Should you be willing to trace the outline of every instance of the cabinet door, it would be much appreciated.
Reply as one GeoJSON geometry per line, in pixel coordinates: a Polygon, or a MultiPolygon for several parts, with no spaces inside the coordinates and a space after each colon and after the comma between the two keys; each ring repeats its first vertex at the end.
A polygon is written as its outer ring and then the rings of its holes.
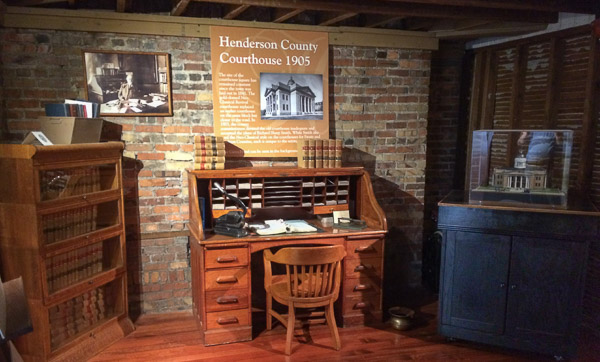
{"type": "Polygon", "coordinates": [[[574,340],[579,316],[583,285],[586,249],[586,242],[535,238],[513,237],[506,324],[506,333],[525,343],[553,346],[566,344],[570,338],[574,340]]]}
{"type": "Polygon", "coordinates": [[[498,334],[503,333],[506,299],[506,288],[510,251],[510,236],[494,235],[467,232],[449,231],[444,242],[444,254],[442,302],[442,323],[458,327],[498,334]]]}

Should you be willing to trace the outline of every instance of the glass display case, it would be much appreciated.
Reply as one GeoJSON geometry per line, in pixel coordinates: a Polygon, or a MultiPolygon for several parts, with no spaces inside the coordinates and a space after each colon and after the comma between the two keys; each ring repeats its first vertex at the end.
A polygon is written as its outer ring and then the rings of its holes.
{"type": "Polygon", "coordinates": [[[469,183],[469,203],[491,204],[526,205],[563,208],[567,206],[567,196],[573,137],[573,131],[569,130],[480,130],[473,133],[469,183]]]}

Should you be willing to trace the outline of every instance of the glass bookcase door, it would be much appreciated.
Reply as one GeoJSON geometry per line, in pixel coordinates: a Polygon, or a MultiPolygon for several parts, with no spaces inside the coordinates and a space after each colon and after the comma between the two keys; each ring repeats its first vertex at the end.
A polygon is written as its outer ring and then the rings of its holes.
{"type": "Polygon", "coordinates": [[[81,281],[95,276],[109,270],[123,266],[123,260],[120,236],[110,238],[86,245],[82,245],[76,249],[63,251],[46,258],[45,263],[47,287],[48,293],[51,294],[57,291],[71,286],[81,281]]]}
{"type": "Polygon", "coordinates": [[[89,165],[77,167],[50,169],[44,169],[39,171],[40,183],[40,201],[46,201],[93,193],[102,191],[118,189],[117,165],[114,163],[105,163],[107,164],[89,165]]]}
{"type": "Polygon", "coordinates": [[[42,229],[43,243],[50,244],[66,240],[99,230],[115,226],[120,224],[119,205],[119,200],[113,200],[97,204],[69,209],[48,214],[42,216],[42,229]]]}
{"type": "Polygon", "coordinates": [[[120,277],[107,284],[91,289],[63,302],[50,307],[47,309],[49,324],[50,344],[52,351],[54,351],[111,318],[118,316],[124,313],[125,309],[122,296],[124,293],[124,278],[120,277]]]}

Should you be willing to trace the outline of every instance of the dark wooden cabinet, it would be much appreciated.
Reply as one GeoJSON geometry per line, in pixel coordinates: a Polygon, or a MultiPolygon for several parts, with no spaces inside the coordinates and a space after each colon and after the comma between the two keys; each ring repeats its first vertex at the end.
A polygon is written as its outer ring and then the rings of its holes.
{"type": "Polygon", "coordinates": [[[574,356],[576,349],[589,241],[598,236],[600,214],[590,205],[574,205],[564,210],[497,207],[471,205],[465,202],[462,193],[453,193],[439,203],[438,227],[443,233],[441,268],[439,331],[445,336],[565,357],[574,356]]]}

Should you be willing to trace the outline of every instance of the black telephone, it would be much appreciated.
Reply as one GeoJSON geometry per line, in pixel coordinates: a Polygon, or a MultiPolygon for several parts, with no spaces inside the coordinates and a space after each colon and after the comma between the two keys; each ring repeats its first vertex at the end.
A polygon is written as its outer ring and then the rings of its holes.
{"type": "Polygon", "coordinates": [[[229,194],[218,182],[214,182],[214,186],[223,193],[223,195],[236,203],[244,212],[236,211],[231,211],[226,214],[219,217],[215,220],[214,232],[217,234],[239,237],[247,236],[248,232],[244,229],[245,223],[245,218],[247,211],[246,205],[238,198],[229,194]]]}

